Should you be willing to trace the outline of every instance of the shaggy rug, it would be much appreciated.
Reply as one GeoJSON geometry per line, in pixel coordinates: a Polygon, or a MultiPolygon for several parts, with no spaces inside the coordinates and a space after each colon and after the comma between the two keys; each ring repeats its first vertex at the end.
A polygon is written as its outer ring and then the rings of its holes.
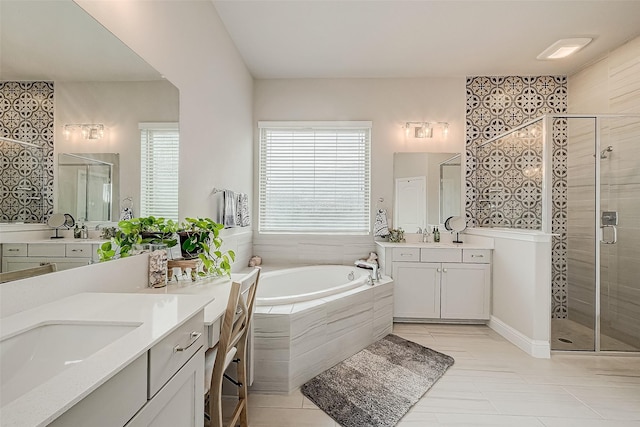
{"type": "Polygon", "coordinates": [[[305,383],[301,389],[302,393],[343,427],[358,427],[373,426],[380,427],[395,426],[405,414],[446,371],[454,362],[454,358],[391,334],[305,383]]]}

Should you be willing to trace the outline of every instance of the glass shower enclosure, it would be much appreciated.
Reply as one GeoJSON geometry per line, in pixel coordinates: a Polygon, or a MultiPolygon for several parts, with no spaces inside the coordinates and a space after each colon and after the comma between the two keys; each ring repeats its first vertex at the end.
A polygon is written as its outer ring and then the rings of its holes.
{"type": "Polygon", "coordinates": [[[476,148],[476,193],[473,202],[475,222],[479,227],[502,227],[540,230],[553,233],[552,246],[552,294],[551,349],[605,352],[640,351],[640,116],[624,115],[546,115],[484,143],[476,148]]]}

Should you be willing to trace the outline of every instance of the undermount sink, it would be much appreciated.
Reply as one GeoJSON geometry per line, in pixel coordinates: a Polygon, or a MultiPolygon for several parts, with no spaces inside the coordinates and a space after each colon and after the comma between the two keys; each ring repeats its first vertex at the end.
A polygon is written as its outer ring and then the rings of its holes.
{"type": "Polygon", "coordinates": [[[58,374],[80,363],[85,359],[140,326],[139,324],[71,323],[48,323],[35,327],[13,336],[0,341],[0,407],[2,407],[58,374]]]}

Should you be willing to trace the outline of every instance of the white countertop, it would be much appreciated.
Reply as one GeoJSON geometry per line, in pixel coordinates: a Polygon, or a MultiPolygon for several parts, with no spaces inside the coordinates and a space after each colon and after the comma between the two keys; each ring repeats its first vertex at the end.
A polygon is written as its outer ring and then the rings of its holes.
{"type": "MultiPolygon", "coordinates": [[[[231,286],[231,280],[226,277],[221,278],[204,278],[194,282],[189,281],[171,282],[168,286],[161,288],[146,288],[140,292],[144,294],[162,294],[166,295],[175,294],[179,294],[196,295],[204,299],[214,300],[205,307],[204,316],[204,321],[205,325],[210,326],[223,315],[227,305],[231,286]]],[[[231,278],[238,281],[246,275],[233,273],[231,278]]]]}
{"type": "Polygon", "coordinates": [[[65,238],[54,239],[48,238],[50,239],[34,239],[17,242],[10,242],[15,244],[19,243],[26,244],[101,244],[107,241],[106,239],[87,239],[65,238]]]}
{"type": "MultiPolygon", "coordinates": [[[[81,293],[1,319],[0,340],[37,326],[49,323],[63,323],[100,322],[132,324],[141,324],[133,330],[72,367],[67,369],[1,408],[0,425],[5,426],[44,426],[60,415],[93,391],[210,303],[215,298],[214,293],[183,291],[196,295],[176,295],[160,289],[158,295],[106,293],[81,293]]],[[[215,311],[219,301],[216,300],[211,311],[215,311]]],[[[221,303],[226,306],[227,296],[221,303]]],[[[213,288],[221,292],[222,286],[213,288]]]]}
{"type": "Polygon", "coordinates": [[[412,243],[394,243],[390,242],[376,241],[375,243],[380,246],[384,248],[422,248],[445,249],[449,249],[453,248],[460,249],[493,249],[492,245],[488,244],[466,243],[458,243],[460,244],[443,242],[437,243],[424,243],[420,242],[412,243]]]}

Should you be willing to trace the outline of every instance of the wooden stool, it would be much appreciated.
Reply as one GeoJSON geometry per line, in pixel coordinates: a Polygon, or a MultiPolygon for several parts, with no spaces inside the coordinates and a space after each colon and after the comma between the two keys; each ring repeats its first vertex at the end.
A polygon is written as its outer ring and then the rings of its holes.
{"type": "Polygon", "coordinates": [[[201,260],[197,258],[188,260],[182,259],[168,260],[168,281],[172,280],[173,274],[173,268],[180,268],[183,275],[186,268],[191,268],[191,280],[195,282],[198,276],[198,270],[201,264],[201,260]]]}

